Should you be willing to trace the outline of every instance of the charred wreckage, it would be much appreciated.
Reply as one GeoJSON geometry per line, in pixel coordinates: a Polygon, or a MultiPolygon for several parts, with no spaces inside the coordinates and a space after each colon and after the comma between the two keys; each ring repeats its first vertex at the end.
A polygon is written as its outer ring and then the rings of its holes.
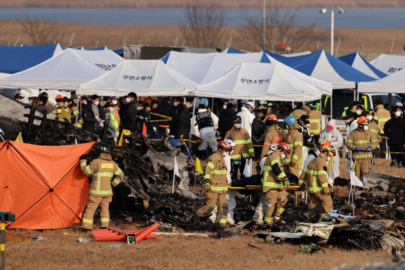
{"type": "MultiPolygon", "coordinates": [[[[114,161],[118,163],[125,175],[124,185],[120,185],[114,189],[113,201],[110,208],[112,217],[118,220],[129,219],[133,221],[141,221],[148,225],[159,221],[162,230],[173,231],[176,227],[187,231],[211,231],[217,229],[208,219],[202,219],[200,224],[193,223],[191,218],[204,203],[201,188],[203,181],[202,176],[195,174],[194,162],[181,148],[172,147],[168,136],[157,142],[151,141],[136,130],[125,136],[127,143],[119,148],[108,134],[108,123],[94,134],[75,127],[70,123],[34,106],[26,107],[1,95],[1,103],[11,103],[12,109],[3,107],[4,112],[0,124],[6,134],[14,134],[5,139],[12,139],[16,137],[16,132],[22,132],[24,142],[39,145],[61,145],[103,141],[111,144],[111,154],[114,161]],[[176,179],[174,193],[172,193],[173,183],[174,157],[176,157],[181,177],[176,179]]],[[[242,231],[255,233],[253,241],[259,240],[274,243],[287,242],[301,244],[328,244],[364,250],[374,250],[383,248],[387,250],[400,251],[404,248],[405,234],[405,180],[371,173],[364,178],[365,190],[356,192],[352,203],[348,205],[348,198],[334,196],[334,212],[329,215],[320,207],[308,212],[304,197],[305,192],[299,191],[293,192],[280,223],[268,232],[252,221],[255,206],[260,199],[260,191],[242,190],[236,191],[237,207],[233,215],[237,226],[223,230],[218,230],[217,237],[237,237],[242,231]]],[[[99,154],[93,149],[87,156],[90,161],[99,154]]]]}

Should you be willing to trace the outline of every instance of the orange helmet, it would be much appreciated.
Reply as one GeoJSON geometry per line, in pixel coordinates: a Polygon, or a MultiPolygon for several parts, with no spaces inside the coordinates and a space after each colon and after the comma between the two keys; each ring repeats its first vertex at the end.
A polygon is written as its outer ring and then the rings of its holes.
{"type": "Polygon", "coordinates": [[[283,142],[282,142],[277,145],[277,149],[279,149],[287,155],[291,153],[290,147],[287,144],[283,142]]]}
{"type": "Polygon", "coordinates": [[[232,146],[230,144],[227,140],[223,140],[219,142],[218,141],[217,148],[219,148],[223,149],[227,151],[231,151],[232,150],[232,146]]]}
{"type": "Polygon", "coordinates": [[[269,121],[276,121],[277,123],[278,119],[277,116],[273,114],[270,114],[267,119],[269,121]]]}
{"type": "Polygon", "coordinates": [[[323,141],[319,143],[319,148],[321,152],[328,151],[326,152],[330,152],[333,156],[334,152],[333,146],[332,146],[330,141],[326,140],[323,141]]]}
{"type": "Polygon", "coordinates": [[[57,95],[55,99],[56,101],[61,100],[62,100],[63,102],[64,98],[60,93],[59,95],[57,95]]]}
{"type": "Polygon", "coordinates": [[[363,124],[368,124],[368,120],[365,116],[361,116],[357,121],[357,123],[358,125],[363,124]]]}

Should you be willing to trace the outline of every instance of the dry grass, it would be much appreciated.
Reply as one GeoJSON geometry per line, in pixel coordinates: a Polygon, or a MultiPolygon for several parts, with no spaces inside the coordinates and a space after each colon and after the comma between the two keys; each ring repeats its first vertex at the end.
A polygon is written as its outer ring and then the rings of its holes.
{"type": "Polygon", "coordinates": [[[92,239],[89,235],[79,233],[73,229],[39,232],[29,232],[45,237],[46,241],[19,243],[6,243],[6,269],[146,269],[259,269],[271,267],[277,269],[332,269],[344,264],[354,266],[363,266],[369,261],[390,262],[390,256],[383,251],[373,252],[350,251],[329,247],[324,247],[326,254],[321,253],[313,255],[297,254],[299,246],[287,244],[278,245],[274,244],[255,243],[261,250],[248,247],[252,237],[244,236],[238,239],[223,239],[219,240],[211,238],[205,239],[200,238],[188,239],[160,237],[156,240],[147,240],[131,247],[123,243],[99,243],[94,241],[84,244],[80,244],[75,241],[79,236],[92,239]],[[109,248],[110,244],[123,244],[121,248],[109,248]],[[64,232],[69,233],[64,237],[64,232]]]}
{"type": "MultiPolygon", "coordinates": [[[[176,8],[185,7],[189,1],[185,0],[135,0],[117,0],[113,1],[109,0],[88,0],[84,1],[80,0],[16,0],[12,1],[0,1],[0,7],[60,7],[77,8],[81,7],[106,8],[115,8],[119,7],[132,8],[159,8],[163,7],[172,8],[176,8]]],[[[364,7],[401,7],[405,6],[404,1],[398,0],[388,0],[384,1],[378,0],[342,0],[338,1],[332,0],[302,0],[298,1],[290,0],[285,1],[268,1],[267,5],[277,5],[284,8],[320,7],[331,6],[338,4],[347,8],[364,7]]],[[[242,0],[225,0],[217,2],[220,7],[231,8],[262,8],[262,0],[252,0],[248,1],[242,0]]]]}
{"type": "MultiPolygon", "coordinates": [[[[136,44],[163,45],[173,46],[178,35],[180,45],[184,42],[178,26],[159,25],[153,26],[127,26],[93,25],[66,23],[56,23],[55,27],[59,37],[56,41],[60,43],[64,46],[68,46],[72,33],[75,32],[73,47],[83,46],[87,48],[95,47],[98,40],[98,46],[106,45],[112,48],[121,48],[125,36],[127,36],[127,44],[136,44]]],[[[361,29],[336,29],[336,40],[341,36],[342,39],[338,55],[342,55],[359,50],[361,41],[365,44],[363,54],[370,60],[376,57],[381,53],[385,53],[389,52],[392,40],[395,36],[397,41],[394,48],[394,53],[399,54],[404,53],[401,41],[405,41],[405,32],[400,30],[388,29],[373,29],[369,30],[361,29]]],[[[19,43],[32,44],[32,40],[24,33],[23,34],[21,25],[14,21],[0,21],[0,45],[14,44],[20,35],[19,43]]],[[[225,34],[223,40],[219,41],[219,47],[224,49],[231,36],[233,38],[231,46],[240,49],[250,51],[257,51],[261,48],[247,45],[245,37],[241,34],[240,27],[226,27],[225,34]]],[[[321,35],[319,49],[324,49],[329,50],[329,29],[321,28],[315,28],[315,34],[321,35]]],[[[311,45],[299,49],[303,50],[315,51],[316,40],[310,44],[311,45]]],[[[43,22],[45,26],[49,22],[43,22]]],[[[49,40],[50,44],[55,40],[49,40]]]]}

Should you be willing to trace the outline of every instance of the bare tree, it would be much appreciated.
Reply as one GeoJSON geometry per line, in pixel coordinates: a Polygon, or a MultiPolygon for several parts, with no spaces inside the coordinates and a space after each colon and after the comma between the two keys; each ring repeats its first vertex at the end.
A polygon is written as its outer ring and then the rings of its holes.
{"type": "Polygon", "coordinates": [[[179,23],[179,28],[188,46],[211,48],[216,48],[223,38],[224,30],[224,24],[226,20],[226,12],[224,9],[220,9],[214,0],[193,0],[187,4],[186,10],[184,16],[184,20],[179,23]]]}
{"type": "Polygon", "coordinates": [[[44,21],[33,20],[27,15],[25,20],[17,20],[18,23],[22,28],[21,32],[27,34],[30,39],[32,44],[34,45],[51,43],[59,38],[59,32],[56,23],[52,22],[44,21]]]}
{"type": "Polygon", "coordinates": [[[280,43],[286,42],[289,46],[295,50],[302,50],[309,49],[309,47],[313,41],[318,39],[319,35],[315,33],[316,20],[310,25],[306,27],[297,27],[299,20],[298,14],[299,9],[282,13],[278,7],[274,8],[268,8],[266,11],[266,31],[265,33],[266,47],[262,48],[263,38],[261,14],[245,14],[243,18],[246,26],[242,28],[242,36],[244,36],[244,43],[247,48],[252,51],[256,51],[261,49],[274,50],[276,45],[280,43]]]}

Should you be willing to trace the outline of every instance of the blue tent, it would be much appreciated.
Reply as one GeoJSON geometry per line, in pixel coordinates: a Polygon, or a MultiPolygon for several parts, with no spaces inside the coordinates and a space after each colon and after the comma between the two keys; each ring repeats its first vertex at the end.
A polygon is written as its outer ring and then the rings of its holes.
{"type": "Polygon", "coordinates": [[[121,48],[113,50],[116,54],[123,55],[124,53],[124,48],[121,48]]]}
{"type": "Polygon", "coordinates": [[[387,75],[372,65],[365,59],[362,57],[360,53],[356,52],[351,54],[350,54],[337,58],[349,65],[367,75],[376,79],[378,79],[386,77],[387,75]]]}
{"type": "Polygon", "coordinates": [[[375,79],[363,73],[341,61],[330,54],[326,50],[320,51],[305,55],[293,57],[286,57],[266,51],[269,56],[270,60],[276,60],[290,67],[307,75],[333,84],[333,89],[352,89],[356,87],[356,83],[374,81],[375,79]]]}
{"type": "Polygon", "coordinates": [[[62,51],[64,49],[58,44],[50,44],[48,45],[39,45],[31,46],[25,45],[20,47],[2,46],[0,44],[0,72],[5,73],[13,74],[30,68],[39,64],[51,58],[56,54],[62,51]]]}
{"type": "Polygon", "coordinates": [[[235,53],[239,54],[243,53],[247,53],[248,52],[244,51],[232,48],[233,47],[231,47],[227,48],[224,52],[225,53],[235,53]]]}

